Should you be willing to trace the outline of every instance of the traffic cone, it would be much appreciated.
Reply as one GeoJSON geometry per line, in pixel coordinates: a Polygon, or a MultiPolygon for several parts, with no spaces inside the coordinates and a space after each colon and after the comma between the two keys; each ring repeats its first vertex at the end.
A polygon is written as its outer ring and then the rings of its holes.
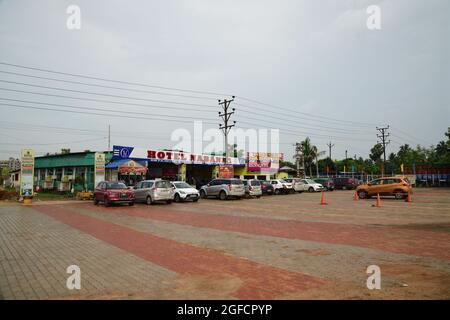
{"type": "Polygon", "coordinates": [[[379,193],[377,193],[377,196],[376,207],[381,207],[381,202],[379,193]]]}
{"type": "Polygon", "coordinates": [[[325,201],[325,196],[324,191],[320,192],[322,193],[321,196],[321,200],[320,204],[323,205],[327,205],[327,203],[325,201]]]}
{"type": "Polygon", "coordinates": [[[354,197],[354,201],[358,201],[359,199],[359,197],[356,191],[355,190],[354,197]]]}
{"type": "Polygon", "coordinates": [[[410,202],[408,203],[412,202],[411,192],[409,189],[407,197],[405,201],[406,202],[410,202]]]}

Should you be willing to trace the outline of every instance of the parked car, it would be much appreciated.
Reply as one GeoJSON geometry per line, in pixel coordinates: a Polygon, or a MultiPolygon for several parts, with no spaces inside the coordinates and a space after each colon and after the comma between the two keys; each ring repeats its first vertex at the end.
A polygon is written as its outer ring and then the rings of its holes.
{"type": "Polygon", "coordinates": [[[315,192],[319,192],[324,190],[324,187],[319,183],[318,183],[311,179],[301,179],[300,182],[300,187],[302,191],[315,192]]]}
{"type": "Polygon", "coordinates": [[[361,185],[356,188],[356,192],[361,199],[369,198],[378,194],[381,196],[393,196],[397,199],[402,199],[407,197],[409,192],[411,192],[412,189],[409,182],[406,178],[398,177],[383,177],[385,178],[376,179],[366,184],[361,185]]]}
{"type": "Polygon", "coordinates": [[[333,181],[336,189],[348,190],[352,190],[357,188],[356,187],[358,186],[358,180],[353,178],[343,177],[337,177],[332,179],[334,180],[333,181]]]}
{"type": "Polygon", "coordinates": [[[199,191],[187,183],[182,181],[175,181],[171,183],[174,191],[174,198],[173,198],[175,202],[179,202],[183,201],[192,200],[193,202],[197,202],[200,196],[199,191]]]}
{"type": "Polygon", "coordinates": [[[264,195],[273,195],[274,193],[274,189],[270,181],[261,181],[261,187],[263,196],[264,195]]]}
{"type": "Polygon", "coordinates": [[[174,191],[170,181],[164,180],[144,180],[135,185],[134,189],[135,197],[137,202],[144,202],[150,205],[156,202],[165,202],[170,205],[174,197],[174,191]]]}
{"type": "Polygon", "coordinates": [[[287,182],[282,179],[274,179],[276,180],[271,180],[270,182],[274,189],[274,194],[278,194],[277,195],[282,193],[286,194],[292,192],[293,192],[292,183],[287,182]]]}
{"type": "Polygon", "coordinates": [[[333,180],[329,178],[318,178],[314,179],[314,181],[322,185],[325,189],[325,190],[329,191],[333,191],[335,188],[335,186],[333,180]]]}
{"type": "Polygon", "coordinates": [[[94,194],[93,200],[95,205],[98,205],[99,202],[103,202],[105,206],[109,206],[115,203],[127,203],[131,206],[134,205],[135,200],[135,196],[133,190],[130,190],[125,184],[117,182],[100,182],[95,189],[94,194]]]}
{"type": "Polygon", "coordinates": [[[212,196],[217,197],[222,200],[225,200],[229,198],[235,198],[240,199],[245,196],[245,188],[243,182],[239,179],[235,179],[231,178],[227,179],[215,179],[206,185],[202,186],[200,190],[200,197],[203,198],[211,197],[212,196]]]}
{"type": "Polygon", "coordinates": [[[255,179],[251,179],[247,180],[243,180],[243,181],[245,188],[245,192],[246,196],[259,198],[262,196],[262,192],[261,183],[259,180],[255,179]]]}
{"type": "Polygon", "coordinates": [[[299,178],[288,178],[283,180],[285,181],[292,184],[292,187],[295,192],[302,192],[304,191],[302,186],[301,179],[299,178]]]}

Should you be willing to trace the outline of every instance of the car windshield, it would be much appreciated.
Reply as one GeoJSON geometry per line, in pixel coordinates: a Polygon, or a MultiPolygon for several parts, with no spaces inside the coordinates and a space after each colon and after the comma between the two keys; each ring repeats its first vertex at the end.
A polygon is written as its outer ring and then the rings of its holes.
{"type": "Polygon", "coordinates": [[[231,184],[234,185],[243,185],[243,182],[241,180],[235,179],[237,180],[231,180],[231,184]]]}
{"type": "Polygon", "coordinates": [[[179,189],[192,188],[190,185],[184,182],[179,182],[181,183],[174,183],[174,185],[177,186],[175,187],[179,189]]]}
{"type": "Polygon", "coordinates": [[[110,182],[106,184],[106,188],[109,189],[125,189],[127,188],[125,184],[121,183],[114,182],[110,182]]]}
{"type": "Polygon", "coordinates": [[[260,181],[256,180],[252,180],[251,183],[252,186],[260,186],[260,181]]]}

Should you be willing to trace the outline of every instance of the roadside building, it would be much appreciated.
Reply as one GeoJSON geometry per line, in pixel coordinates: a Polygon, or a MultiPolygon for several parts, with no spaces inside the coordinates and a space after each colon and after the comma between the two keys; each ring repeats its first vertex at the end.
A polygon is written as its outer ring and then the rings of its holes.
{"type": "Polygon", "coordinates": [[[7,160],[0,160],[0,169],[3,168],[7,168],[9,172],[15,171],[20,169],[20,160],[12,157],[11,157],[7,160]]]}
{"type": "MultiPolygon", "coordinates": [[[[35,187],[41,190],[68,191],[90,190],[94,189],[95,152],[91,151],[66,153],[42,156],[35,158],[35,187]]],[[[104,152],[106,162],[109,162],[111,158],[111,152],[104,152]]]]}

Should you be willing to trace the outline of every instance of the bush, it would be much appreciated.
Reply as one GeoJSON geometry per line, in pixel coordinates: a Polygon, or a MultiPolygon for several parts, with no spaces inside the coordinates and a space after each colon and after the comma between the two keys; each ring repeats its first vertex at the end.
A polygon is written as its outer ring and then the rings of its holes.
{"type": "Polygon", "coordinates": [[[18,198],[18,193],[15,191],[0,190],[0,200],[13,200],[18,198]]]}

